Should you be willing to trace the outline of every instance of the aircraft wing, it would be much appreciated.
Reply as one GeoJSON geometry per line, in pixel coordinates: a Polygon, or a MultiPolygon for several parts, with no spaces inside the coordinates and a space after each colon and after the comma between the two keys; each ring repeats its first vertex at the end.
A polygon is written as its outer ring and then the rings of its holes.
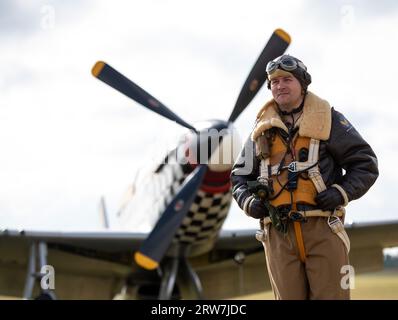
{"type": "MultiPolygon", "coordinates": [[[[123,286],[126,276],[136,268],[133,263],[133,252],[137,250],[147,235],[140,233],[112,232],[108,231],[96,232],[74,232],[1,230],[0,235],[0,295],[21,297],[25,286],[30,250],[33,243],[43,242],[47,244],[47,263],[54,267],[56,283],[55,290],[58,296],[64,299],[90,298],[95,299],[110,299],[123,286]]],[[[36,287],[33,296],[39,295],[36,287]]]]}
{"type": "Polygon", "coordinates": [[[398,220],[393,220],[391,221],[375,222],[355,223],[346,225],[346,229],[351,241],[350,262],[354,267],[356,273],[368,272],[382,269],[384,261],[383,252],[384,248],[398,247],[398,220]]]}

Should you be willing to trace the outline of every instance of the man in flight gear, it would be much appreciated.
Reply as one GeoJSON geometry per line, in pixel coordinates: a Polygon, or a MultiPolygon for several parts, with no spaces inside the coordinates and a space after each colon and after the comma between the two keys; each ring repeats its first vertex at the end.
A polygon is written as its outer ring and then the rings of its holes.
{"type": "Polygon", "coordinates": [[[348,255],[350,243],[343,225],[345,211],[344,207],[351,201],[359,198],[366,193],[378,177],[377,157],[369,145],[342,114],[330,107],[329,103],[307,90],[311,77],[302,61],[292,56],[284,55],[268,63],[266,70],[268,88],[272,91],[273,98],[258,113],[254,128],[233,168],[231,176],[234,197],[240,207],[247,215],[260,220],[261,231],[256,237],[263,242],[271,285],[276,299],[350,299],[350,293],[346,286],[342,285],[345,267],[349,265],[348,255]]]}

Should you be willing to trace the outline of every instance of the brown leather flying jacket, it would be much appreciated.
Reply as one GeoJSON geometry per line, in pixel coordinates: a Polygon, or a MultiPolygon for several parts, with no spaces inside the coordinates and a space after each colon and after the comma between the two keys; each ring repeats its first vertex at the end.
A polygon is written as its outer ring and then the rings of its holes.
{"type": "MultiPolygon", "coordinates": [[[[328,140],[320,140],[319,157],[319,162],[320,172],[325,183],[328,188],[333,184],[337,184],[341,186],[345,192],[349,201],[357,199],[364,195],[377,179],[378,175],[378,167],[376,155],[370,146],[361,136],[342,114],[331,108],[331,128],[328,140]],[[343,175],[343,168],[345,172],[343,175]]],[[[259,171],[260,159],[256,156],[255,147],[255,142],[249,137],[232,169],[231,177],[233,197],[242,209],[245,201],[251,195],[248,190],[247,181],[255,181],[259,175],[259,171]]]]}

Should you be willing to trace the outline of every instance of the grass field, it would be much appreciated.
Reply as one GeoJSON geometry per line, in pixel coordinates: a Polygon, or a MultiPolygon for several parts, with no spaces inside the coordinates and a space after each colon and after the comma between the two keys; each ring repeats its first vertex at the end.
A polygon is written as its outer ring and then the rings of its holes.
{"type": "MultiPolygon", "coordinates": [[[[351,299],[356,300],[398,300],[398,269],[387,269],[382,271],[357,275],[355,278],[355,289],[351,289],[351,299]]],[[[237,299],[252,300],[273,300],[274,298],[273,294],[270,290],[262,293],[238,297],[237,299]]]]}

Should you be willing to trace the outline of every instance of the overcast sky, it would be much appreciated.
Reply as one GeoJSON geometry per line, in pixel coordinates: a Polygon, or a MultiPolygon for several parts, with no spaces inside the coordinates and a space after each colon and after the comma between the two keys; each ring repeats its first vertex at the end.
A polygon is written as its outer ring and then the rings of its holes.
{"type": "MultiPolygon", "coordinates": [[[[247,75],[273,30],[282,27],[293,37],[288,52],[302,59],[314,79],[309,89],[328,101],[347,117],[374,149],[379,159],[380,176],[373,188],[362,199],[349,203],[347,221],[396,220],[398,209],[396,195],[398,148],[398,136],[395,131],[398,123],[397,88],[398,58],[398,3],[394,1],[285,1],[281,2],[251,1],[44,1],[1,0],[0,5],[0,144],[2,151],[0,170],[0,228],[91,230],[101,228],[97,205],[102,194],[106,198],[113,226],[118,228],[115,214],[124,192],[141,166],[157,156],[162,145],[174,140],[182,130],[175,124],[141,107],[91,76],[91,67],[98,60],[106,61],[160,100],[189,123],[212,118],[227,119],[247,75]]],[[[235,124],[243,139],[249,134],[256,112],[271,96],[265,86],[235,124]]],[[[257,228],[257,222],[246,217],[234,203],[225,228],[257,228]]]]}

